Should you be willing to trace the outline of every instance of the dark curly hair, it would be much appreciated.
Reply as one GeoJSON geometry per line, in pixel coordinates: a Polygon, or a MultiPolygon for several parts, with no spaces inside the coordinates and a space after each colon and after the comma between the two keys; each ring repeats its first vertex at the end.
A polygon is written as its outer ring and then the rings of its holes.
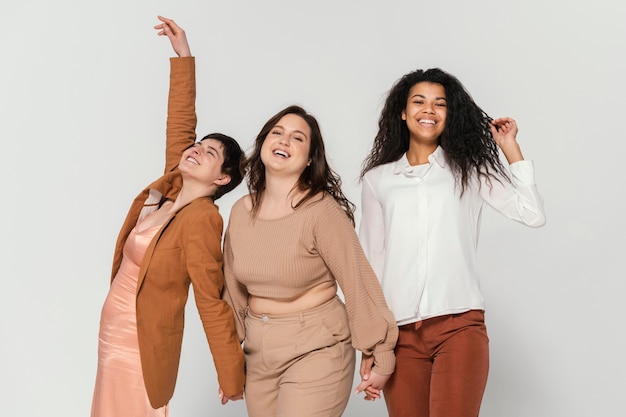
{"type": "Polygon", "coordinates": [[[331,169],[326,159],[325,148],[320,128],[315,117],[309,114],[300,106],[292,105],[282,110],[268,120],[259,133],[255,141],[253,152],[244,162],[244,168],[247,174],[247,183],[252,201],[252,211],[253,215],[257,214],[262,200],[266,184],[265,167],[261,159],[261,148],[268,134],[283,116],[290,114],[298,115],[307,123],[311,130],[309,158],[311,162],[304,170],[300,176],[296,185],[297,189],[305,192],[305,196],[293,207],[296,209],[320,192],[331,195],[341,206],[354,226],[354,216],[355,206],[346,198],[341,189],[341,180],[338,174],[331,169]]]}
{"type": "Polygon", "coordinates": [[[450,166],[462,195],[472,178],[484,176],[489,184],[491,178],[500,181],[497,175],[511,181],[499,157],[499,150],[493,138],[490,128],[491,119],[474,101],[460,81],[452,75],[438,68],[426,70],[416,70],[401,77],[393,86],[389,92],[378,122],[379,129],[370,152],[363,164],[360,178],[362,179],[366,172],[380,165],[398,160],[409,148],[409,132],[405,121],[401,119],[402,112],[406,107],[410,89],[416,84],[422,82],[436,83],[442,85],[446,94],[447,112],[444,130],[438,140],[439,144],[445,152],[447,162],[450,166]]]}

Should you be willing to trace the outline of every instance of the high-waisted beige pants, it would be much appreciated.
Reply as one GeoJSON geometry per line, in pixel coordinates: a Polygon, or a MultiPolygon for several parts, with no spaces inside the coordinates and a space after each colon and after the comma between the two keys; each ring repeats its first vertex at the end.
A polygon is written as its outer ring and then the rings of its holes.
{"type": "Polygon", "coordinates": [[[247,371],[245,397],[249,417],[340,417],[348,402],[354,378],[355,352],[351,344],[351,338],[345,306],[339,298],[335,298],[313,309],[286,315],[261,315],[248,311],[245,321],[246,337],[244,344],[247,371]]]}

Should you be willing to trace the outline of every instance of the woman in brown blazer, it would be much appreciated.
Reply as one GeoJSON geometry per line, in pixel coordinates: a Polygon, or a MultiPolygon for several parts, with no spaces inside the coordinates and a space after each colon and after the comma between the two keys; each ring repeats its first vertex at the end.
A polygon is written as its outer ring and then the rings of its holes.
{"type": "Polygon", "coordinates": [[[168,403],[173,394],[177,375],[183,335],[184,313],[189,287],[193,283],[195,300],[211,350],[220,386],[221,403],[242,398],[245,377],[243,353],[236,332],[232,310],[220,297],[223,285],[221,242],[223,222],[214,200],[236,187],[242,180],[240,165],[243,152],[235,140],[219,133],[209,134],[196,143],[195,84],[195,65],[184,31],[171,20],[159,16],[158,34],[169,38],[179,58],[171,58],[170,88],[168,102],[167,137],[165,173],[141,192],[133,202],[120,232],[115,249],[110,290],[103,308],[100,324],[97,374],[91,413],[92,417],[149,416],[166,416],[168,403]]]}

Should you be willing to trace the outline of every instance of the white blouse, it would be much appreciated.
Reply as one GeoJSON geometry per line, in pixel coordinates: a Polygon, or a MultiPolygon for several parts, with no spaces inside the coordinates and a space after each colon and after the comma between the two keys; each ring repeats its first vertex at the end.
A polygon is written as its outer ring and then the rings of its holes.
{"type": "Polygon", "coordinates": [[[481,212],[484,202],[505,216],[531,227],[539,227],[545,224],[543,202],[535,184],[533,161],[521,161],[511,164],[509,168],[513,185],[504,179],[500,182],[474,179],[461,197],[452,172],[446,164],[444,150],[439,147],[429,158],[429,164],[411,167],[405,155],[397,161],[379,166],[367,172],[363,179],[362,194],[362,214],[359,235],[364,250],[378,277],[388,304],[398,325],[402,325],[441,315],[458,313],[474,309],[484,309],[484,302],[481,294],[476,254],[480,226],[481,212]]]}

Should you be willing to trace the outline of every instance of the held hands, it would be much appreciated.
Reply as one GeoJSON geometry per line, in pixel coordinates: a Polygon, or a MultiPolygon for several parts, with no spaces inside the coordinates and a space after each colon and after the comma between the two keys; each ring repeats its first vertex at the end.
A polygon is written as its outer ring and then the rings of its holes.
{"type": "Polygon", "coordinates": [[[390,376],[391,375],[381,375],[372,370],[374,362],[374,356],[362,354],[360,370],[360,374],[362,381],[356,388],[355,393],[359,393],[365,391],[365,395],[364,400],[369,401],[374,401],[381,398],[381,392],[390,376]]]}
{"type": "Polygon", "coordinates": [[[496,143],[502,150],[509,163],[510,164],[524,159],[519,146],[516,140],[516,136],[518,132],[518,128],[514,119],[507,117],[492,120],[490,128],[492,135],[496,143]]]}
{"type": "Polygon", "coordinates": [[[220,386],[218,396],[220,400],[222,405],[224,405],[230,401],[235,401],[244,399],[244,395],[243,391],[238,394],[231,396],[225,396],[220,386]]]}
{"type": "Polygon", "coordinates": [[[158,19],[163,23],[154,26],[154,29],[159,30],[158,35],[161,36],[168,36],[174,50],[179,57],[190,57],[191,55],[190,49],[186,37],[185,31],[172,20],[158,15],[158,19]]]}

